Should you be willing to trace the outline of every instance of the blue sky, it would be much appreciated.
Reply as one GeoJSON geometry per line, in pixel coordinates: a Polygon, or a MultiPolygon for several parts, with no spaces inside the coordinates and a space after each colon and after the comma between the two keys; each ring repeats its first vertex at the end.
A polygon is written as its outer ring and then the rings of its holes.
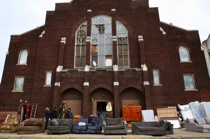
{"type": "MultiPolygon", "coordinates": [[[[0,83],[1,79],[6,55],[9,47],[10,35],[21,34],[28,31],[40,26],[44,25],[45,21],[46,11],[53,10],[55,9],[55,3],[71,2],[68,0],[1,0],[0,3],[0,35],[0,83]]],[[[158,7],[159,9],[160,20],[167,23],[171,23],[176,26],[189,30],[198,30],[200,36],[201,42],[207,39],[207,38],[210,33],[210,10],[209,6],[210,4],[210,0],[149,0],[150,7],[158,7]]]]}

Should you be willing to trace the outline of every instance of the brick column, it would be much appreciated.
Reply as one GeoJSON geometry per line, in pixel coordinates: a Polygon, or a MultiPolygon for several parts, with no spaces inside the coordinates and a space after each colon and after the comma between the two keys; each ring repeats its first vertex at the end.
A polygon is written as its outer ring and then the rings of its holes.
{"type": "Polygon", "coordinates": [[[59,108],[61,102],[60,95],[60,84],[61,86],[60,81],[60,73],[58,72],[56,72],[56,80],[54,85],[53,100],[53,106],[57,106],[55,107],[59,108]]]}
{"type": "Polygon", "coordinates": [[[151,92],[149,80],[148,73],[148,69],[146,65],[145,50],[144,42],[143,37],[144,36],[138,36],[138,40],[140,49],[141,59],[140,58],[141,62],[141,66],[143,70],[143,77],[142,75],[143,82],[145,93],[146,108],[149,109],[151,108],[151,92]]]}
{"type": "Polygon", "coordinates": [[[83,112],[83,117],[88,117],[91,113],[93,111],[90,111],[90,107],[91,103],[90,105],[89,90],[89,70],[85,71],[83,86],[83,106],[82,107],[83,109],[82,114],[83,112]]]}
{"type": "Polygon", "coordinates": [[[115,118],[119,118],[120,116],[120,101],[119,97],[120,99],[119,94],[120,94],[119,91],[119,86],[118,75],[118,71],[113,71],[113,74],[114,80],[113,84],[114,88],[113,86],[114,90],[114,116],[115,118]]]}
{"type": "Polygon", "coordinates": [[[66,42],[66,38],[65,37],[61,38],[59,53],[59,61],[58,65],[63,66],[64,58],[64,50],[66,42]]]}

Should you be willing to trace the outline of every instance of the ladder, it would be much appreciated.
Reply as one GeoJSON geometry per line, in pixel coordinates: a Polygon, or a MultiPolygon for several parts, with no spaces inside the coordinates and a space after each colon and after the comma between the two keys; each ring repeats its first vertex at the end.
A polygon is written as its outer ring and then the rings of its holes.
{"type": "Polygon", "coordinates": [[[32,106],[30,116],[30,118],[35,118],[37,109],[38,103],[33,103],[32,106]]]}

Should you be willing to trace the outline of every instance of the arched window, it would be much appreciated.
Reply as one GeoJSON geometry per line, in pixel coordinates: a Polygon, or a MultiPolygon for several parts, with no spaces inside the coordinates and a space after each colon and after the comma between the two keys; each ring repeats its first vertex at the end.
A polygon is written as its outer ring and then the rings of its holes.
{"type": "Polygon", "coordinates": [[[78,28],[76,33],[75,40],[76,41],[75,44],[76,44],[75,47],[75,66],[78,67],[84,67],[86,64],[86,45],[87,29],[87,22],[85,22],[81,24],[79,28],[78,28]]]}
{"type": "Polygon", "coordinates": [[[19,55],[18,64],[27,64],[28,52],[27,50],[23,50],[21,51],[20,51],[19,55]]]}
{"type": "Polygon", "coordinates": [[[189,62],[190,61],[190,57],[189,52],[187,48],[183,46],[181,46],[179,47],[179,51],[180,61],[183,62],[189,62]]]}
{"type": "MultiPolygon", "coordinates": [[[[88,56],[90,61],[90,66],[93,67],[105,68],[114,66],[113,65],[113,41],[117,41],[117,52],[115,57],[118,59],[116,64],[120,67],[128,67],[129,65],[129,51],[128,36],[128,32],[124,25],[119,21],[114,22],[116,25],[116,35],[113,40],[113,32],[112,34],[113,26],[112,17],[104,15],[99,15],[91,18],[91,26],[90,31],[88,31],[91,34],[90,39],[90,56],[88,56]]],[[[87,33],[88,28],[87,27],[87,21],[86,21],[80,25],[76,32],[75,39],[75,67],[85,67],[86,65],[86,43],[87,33]]]]}
{"type": "Polygon", "coordinates": [[[117,34],[117,40],[118,56],[118,66],[120,67],[125,66],[129,66],[129,54],[128,39],[128,32],[124,25],[121,22],[117,21],[116,20],[117,34]]]}

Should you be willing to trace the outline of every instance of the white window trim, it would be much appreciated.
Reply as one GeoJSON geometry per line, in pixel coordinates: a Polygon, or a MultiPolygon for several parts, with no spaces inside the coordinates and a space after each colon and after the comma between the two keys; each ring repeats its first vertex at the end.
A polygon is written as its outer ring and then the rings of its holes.
{"type": "Polygon", "coordinates": [[[21,64],[17,63],[16,65],[20,66],[21,65],[26,66],[28,64],[21,64]]]}
{"type": "Polygon", "coordinates": [[[195,91],[198,91],[198,89],[184,89],[184,91],[193,91],[191,92],[195,91]]]}
{"type": "Polygon", "coordinates": [[[180,61],[180,63],[193,63],[191,60],[189,61],[180,61]]]}

